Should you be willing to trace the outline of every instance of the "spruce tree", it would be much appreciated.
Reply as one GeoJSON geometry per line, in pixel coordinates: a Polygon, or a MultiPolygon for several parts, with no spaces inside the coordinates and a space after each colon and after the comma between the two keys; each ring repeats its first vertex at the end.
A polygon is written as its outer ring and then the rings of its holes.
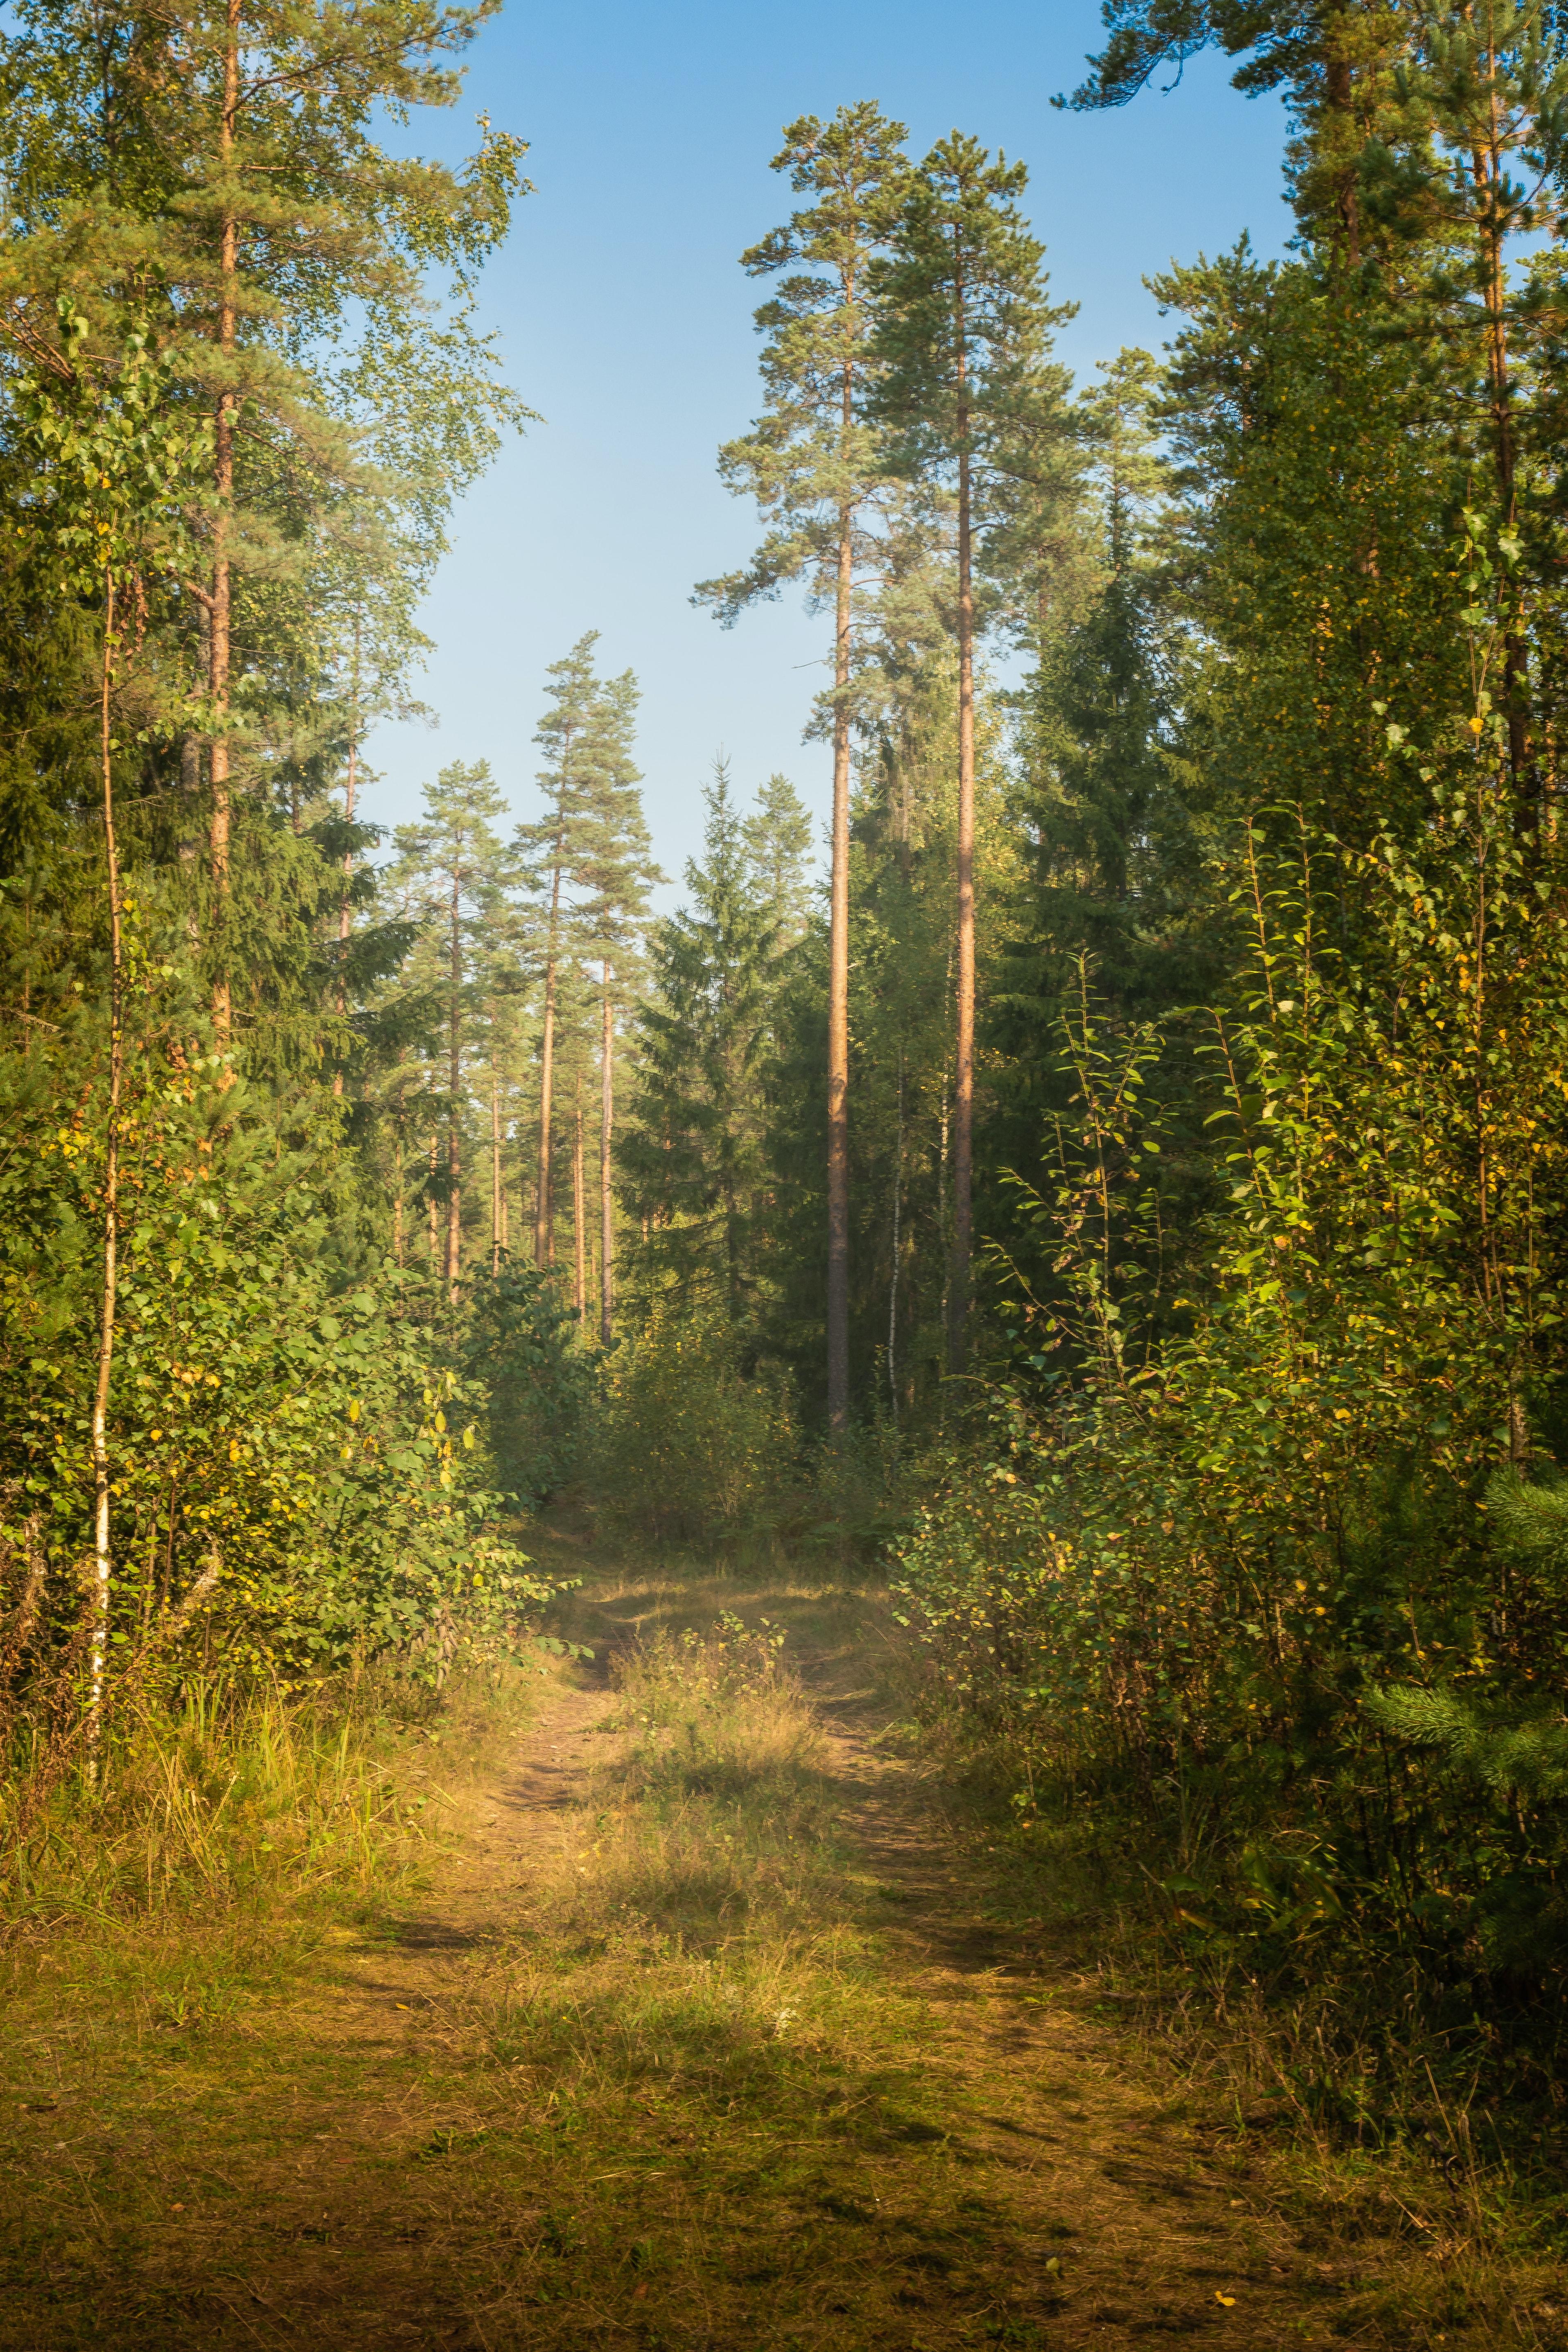
{"type": "Polygon", "coordinates": [[[755,316],[767,340],[761,365],[771,402],[751,434],[721,451],[721,468],[731,488],[752,494],[773,526],[748,571],[704,583],[697,593],[729,623],[752,600],[776,595],[784,581],[805,578],[815,604],[832,602],[835,616],[833,719],[834,766],[829,942],[826,1333],[828,1420],[835,1433],[846,1429],[848,1411],[848,912],[851,681],[856,586],[860,569],[879,560],[878,540],[867,522],[888,473],[865,416],[874,320],[872,277],[908,171],[901,152],[906,130],[866,100],[841,108],[829,124],[807,116],[789,126],[772,168],[789,173],[793,189],[816,199],[742,257],[752,275],[791,272],[755,316]]]}
{"type": "Polygon", "coordinates": [[[954,131],[932,149],[913,177],[893,233],[891,258],[880,269],[876,352],[880,364],[870,405],[888,431],[889,457],[905,473],[955,499],[958,770],[952,1247],[949,1295],[949,1364],[955,1374],[964,1367],[971,1282],[975,992],[974,874],[974,660],[979,621],[976,594],[977,538],[1016,521],[1019,484],[1038,485],[1042,501],[1061,476],[1060,453],[1069,436],[1063,373],[1047,362],[1052,331],[1073,310],[1047,303],[1041,246],[1026,226],[1017,203],[1027,181],[1024,167],[990,155],[975,140],[954,131]]]}
{"type": "Polygon", "coordinates": [[[684,1292],[718,1291],[732,1325],[741,1329],[756,1300],[760,1279],[760,1221],[769,1171],[764,1078],[773,1045],[777,931],[773,914],[748,875],[742,816],[732,795],[728,761],[720,757],[704,796],[707,811],[703,859],[688,863],[685,878],[690,904],[656,926],[648,941],[649,991],[637,1013],[638,1088],[634,1112],[617,1152],[626,1203],[647,1229],[645,1259],[655,1283],[672,1279],[684,1292]]]}
{"type": "Polygon", "coordinates": [[[794,945],[805,932],[809,908],[807,860],[813,833],[809,814],[789,779],[776,772],[761,787],[752,811],[741,828],[749,867],[758,890],[773,908],[782,949],[794,945]]]}

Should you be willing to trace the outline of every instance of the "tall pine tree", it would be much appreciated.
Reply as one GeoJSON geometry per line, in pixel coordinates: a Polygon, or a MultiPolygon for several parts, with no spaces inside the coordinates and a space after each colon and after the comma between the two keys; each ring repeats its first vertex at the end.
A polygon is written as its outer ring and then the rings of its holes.
{"type": "Polygon", "coordinates": [[[849,887],[850,694],[856,583],[858,570],[879,560],[879,540],[867,525],[887,470],[864,411],[872,360],[872,270],[893,218],[908,169],[901,152],[906,129],[865,101],[841,108],[828,125],[808,116],[789,126],[773,169],[789,172],[792,188],[816,200],[742,257],[752,275],[791,272],[756,315],[767,341],[761,363],[770,404],[751,435],[724,447],[720,465],[731,487],[752,494],[773,526],[748,571],[705,583],[698,592],[728,623],[751,601],[776,595],[784,580],[805,578],[814,602],[834,609],[833,794],[827,1047],[827,1205],[826,1330],[828,1419],[835,1433],[847,1427],[849,1399],[848,1277],[849,887]]]}
{"type": "Polygon", "coordinates": [[[1018,205],[1027,173],[955,131],[931,150],[914,176],[894,230],[892,256],[880,271],[873,410],[890,436],[890,456],[902,470],[956,501],[958,772],[952,1245],[949,1294],[949,1364],[955,1374],[965,1365],[972,1260],[975,1000],[974,856],[974,660],[979,622],[976,597],[976,535],[1004,529],[1014,518],[1020,481],[1047,485],[1058,477],[1058,453],[1069,436],[1065,376],[1048,360],[1052,331],[1073,312],[1046,300],[1042,245],[1027,230],[1018,205]]]}

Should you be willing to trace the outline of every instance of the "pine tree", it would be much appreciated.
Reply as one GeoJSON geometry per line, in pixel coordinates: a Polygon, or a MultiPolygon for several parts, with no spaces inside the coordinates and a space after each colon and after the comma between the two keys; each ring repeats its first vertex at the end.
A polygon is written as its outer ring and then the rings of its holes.
{"type": "MultiPolygon", "coordinates": [[[[891,260],[881,269],[876,350],[881,364],[871,404],[891,436],[890,455],[905,472],[934,487],[952,488],[957,529],[958,771],[952,1257],[949,1290],[949,1362],[955,1374],[964,1367],[971,1286],[975,990],[974,905],[974,656],[979,621],[975,581],[977,536],[1016,524],[1019,483],[1034,484],[1043,503],[1060,477],[1059,454],[1068,436],[1063,373],[1047,363],[1051,333],[1073,310],[1046,302],[1042,246],[1026,230],[1018,205],[1027,174],[956,131],[932,149],[915,174],[893,234],[891,260]]],[[[1037,516],[1027,536],[1040,536],[1037,516]]]]}
{"type": "Polygon", "coordinates": [[[603,718],[602,689],[592,661],[598,632],[587,632],[563,659],[549,666],[547,695],[552,705],[533,738],[548,756],[536,779],[546,800],[546,814],[540,821],[518,826],[516,839],[533,888],[544,906],[541,960],[543,988],[534,1229],[534,1261],[542,1268],[553,1260],[552,1129],[557,1002],[567,923],[583,847],[583,824],[590,810],[603,718]]]}
{"type": "Polygon", "coordinates": [[[890,226],[907,171],[900,151],[906,130],[865,101],[841,108],[829,125],[806,116],[787,128],[772,168],[790,173],[792,188],[817,199],[742,257],[752,275],[793,272],[755,315],[768,340],[761,363],[771,403],[750,436],[725,446],[720,467],[731,488],[751,493],[774,526],[748,571],[704,584],[697,593],[729,623],[754,599],[776,595],[783,581],[805,578],[815,603],[834,604],[833,796],[829,944],[826,1345],[829,1426],[842,1433],[848,1415],[848,883],[850,745],[854,612],[858,572],[879,560],[878,539],[867,523],[888,473],[864,411],[872,372],[872,269],[890,226]]]}
{"type": "MultiPolygon", "coordinates": [[[[425,822],[396,829],[403,878],[440,939],[442,1023],[446,1034],[446,1101],[445,1239],[440,1270],[449,1301],[456,1301],[461,1265],[462,1134],[468,1021],[473,1006],[472,977],[476,952],[493,932],[495,898],[511,877],[504,847],[493,826],[507,810],[487,763],[453,763],[424,788],[425,822]]],[[[436,1190],[432,1187],[431,1274],[437,1273],[436,1190]]],[[[437,1138],[431,1133],[432,1169],[436,1166],[437,1138]]]]}
{"type": "Polygon", "coordinates": [[[598,1183],[599,1267],[598,1326],[601,1345],[609,1346],[614,1334],[615,1268],[613,1160],[616,1100],[615,1068],[616,1023],[625,1017],[638,971],[650,890],[667,878],[653,860],[632,751],[638,692],[634,675],[628,671],[602,688],[595,736],[595,759],[583,794],[575,877],[584,894],[574,914],[574,952],[597,970],[599,989],[600,1115],[598,1183]]]}
{"type": "Polygon", "coordinates": [[[685,879],[691,904],[655,927],[648,944],[650,989],[637,1014],[639,1083],[634,1113],[617,1152],[626,1205],[648,1228],[644,1257],[655,1282],[672,1278],[684,1291],[716,1289],[738,1330],[756,1300],[760,1279],[760,1219],[768,1176],[764,1076],[773,1045],[777,932],[773,916],[749,877],[741,815],[731,793],[728,761],[720,757],[704,796],[708,813],[702,861],[688,863],[685,879]]]}
{"type": "MultiPolygon", "coordinates": [[[[229,939],[240,812],[235,791],[261,792],[282,636],[302,651],[302,614],[311,615],[310,667],[319,677],[342,662],[347,605],[367,618],[390,683],[417,642],[399,572],[463,478],[493,444],[496,422],[524,414],[495,383],[492,357],[469,325],[473,274],[505,230],[521,151],[514,139],[492,132],[463,172],[389,155],[372,135],[384,110],[451,102],[458,84],[449,67],[488,10],[442,7],[439,0],[374,0],[352,13],[300,14],[275,0],[186,0],[156,16],[123,14],[89,42],[64,0],[27,0],[0,53],[6,185],[28,235],[7,241],[0,303],[10,341],[47,366],[58,356],[54,319],[62,295],[86,316],[96,340],[113,341],[138,315],[189,405],[212,419],[210,482],[194,506],[205,547],[184,572],[183,681],[193,718],[184,781],[199,795],[205,737],[206,886],[199,913],[216,1034],[226,1047],[235,1028],[235,971],[229,939]],[[356,454],[338,400],[353,383],[374,455],[397,441],[416,462],[403,491],[356,454]],[[445,317],[416,328],[429,272],[447,269],[454,284],[445,317]],[[383,362],[395,347],[420,387],[409,394],[383,362]],[[394,434],[377,436],[375,415],[401,412],[394,434]],[[363,593],[367,571],[383,593],[363,593]]],[[[265,856],[264,830],[245,854],[265,856]]]]}

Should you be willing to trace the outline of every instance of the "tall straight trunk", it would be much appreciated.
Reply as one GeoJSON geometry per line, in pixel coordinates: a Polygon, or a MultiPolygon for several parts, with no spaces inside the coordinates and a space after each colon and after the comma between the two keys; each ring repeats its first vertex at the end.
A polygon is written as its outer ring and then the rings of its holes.
{"type": "Polygon", "coordinates": [[[559,910],[562,872],[559,857],[552,872],[545,973],[545,992],[542,1043],[542,1081],[538,1153],[535,1234],[535,1261],[542,1267],[553,1262],[553,1223],[552,1189],[552,1133],[553,1054],[557,977],[559,910]]]}
{"type": "Polygon", "coordinates": [[[439,1269],[440,1233],[436,1181],[438,1172],[438,1138],[433,1130],[429,1142],[429,1168],[430,1184],[427,1196],[429,1262],[432,1281],[437,1278],[439,1269]]]}
{"type": "Polygon", "coordinates": [[[900,1283],[905,1115],[904,1051],[900,1045],[899,1058],[895,1163],[891,1218],[891,1255],[889,1304],[888,1346],[888,1375],[891,1419],[896,1428],[899,1416],[897,1373],[898,1306],[900,1283]]]}
{"type": "Polygon", "coordinates": [[[600,1251],[599,1325],[601,1344],[608,1348],[612,1339],[614,1303],[614,1268],[611,1175],[614,1108],[613,1055],[614,1050],[610,963],[605,960],[602,966],[601,1118],[599,1173],[600,1213],[600,1251]]]}
{"type": "MultiPolygon", "coordinates": [[[[356,801],[360,688],[361,622],[356,614],[355,624],[350,734],[345,784],[345,818],[352,824],[356,801]]],[[[353,858],[351,849],[343,856],[338,925],[339,967],[334,1005],[340,1023],[346,1020],[346,946],[352,931],[350,889],[353,869],[353,858]]],[[[333,1075],[333,1097],[342,1097],[344,1077],[341,1060],[333,1075]]]]}
{"type": "MultiPolygon", "coordinates": [[[[1516,454],[1506,310],[1507,286],[1503,228],[1500,216],[1500,190],[1506,175],[1495,86],[1489,99],[1490,141],[1472,152],[1472,176],[1485,214],[1480,237],[1486,309],[1489,404],[1491,413],[1494,470],[1500,510],[1505,530],[1513,531],[1517,511],[1516,454]]],[[[1517,829],[1523,835],[1535,832],[1540,814],[1530,729],[1529,663],[1521,589],[1512,591],[1513,610],[1503,632],[1503,677],[1509,774],[1517,829]]],[[[1489,52],[1488,66],[1495,74],[1496,57],[1489,52]]]]}
{"type": "Polygon", "coordinates": [[[959,478],[958,520],[959,755],[957,866],[956,1020],[953,1116],[953,1205],[952,1261],[948,1301],[948,1360],[950,1374],[960,1374],[965,1363],[971,1273],[974,1002],[975,998],[973,643],[974,626],[972,552],[972,491],[964,319],[962,286],[958,297],[957,350],[959,478]]]}
{"type": "Polygon", "coordinates": [[[110,717],[116,596],[111,578],[106,581],[103,648],[100,667],[100,762],[110,939],[110,1084],[106,1137],[99,1357],[90,1431],[95,1507],[93,1570],[90,1598],[89,1745],[95,1777],[100,1742],[111,1587],[110,1483],[107,1428],[114,1350],[118,1264],[118,1199],[120,1119],[123,1061],[123,968],[121,891],[113,805],[110,717]]]}
{"type": "MultiPolygon", "coordinates": [[[[853,543],[853,511],[847,503],[840,509],[836,606],[834,758],[830,900],[827,1108],[827,1243],[826,1324],[828,1420],[831,1433],[841,1436],[847,1429],[849,1381],[848,1301],[848,901],[850,719],[846,698],[850,676],[853,543]]],[[[845,368],[843,431],[847,441],[853,425],[850,371],[845,368]]]]}
{"type": "Polygon", "coordinates": [[[462,981],[460,867],[454,864],[450,908],[449,969],[449,1094],[447,1145],[449,1191],[447,1202],[445,1275],[449,1300],[456,1300],[460,1260],[460,1177],[459,1096],[461,1081],[461,988],[462,981]]]}
{"type": "Polygon", "coordinates": [[[394,1135],[394,1154],[393,1248],[394,1265],[401,1268],[404,1263],[405,1185],[404,1181],[404,1140],[400,1120],[394,1135]]]}
{"type": "Polygon", "coordinates": [[[499,1099],[499,1074],[492,1055],[490,1076],[491,1179],[491,1210],[492,1228],[491,1276],[499,1275],[501,1255],[504,1245],[504,1201],[501,1176],[501,1138],[499,1099]]]}
{"type": "MultiPolygon", "coordinates": [[[[230,698],[232,596],[230,541],[234,471],[235,393],[221,382],[215,419],[214,473],[215,501],[212,586],[209,605],[209,691],[215,723],[210,753],[209,874],[216,903],[214,926],[218,963],[211,994],[215,1037],[221,1053],[231,1042],[233,1013],[226,902],[229,888],[231,817],[230,751],[226,727],[230,698]]],[[[220,229],[219,348],[226,366],[235,352],[237,312],[237,219],[226,186],[220,229]]],[[[240,0],[226,0],[224,89],[219,134],[220,165],[226,175],[232,168],[239,100],[240,0]]]]}
{"type": "Polygon", "coordinates": [[[573,1167],[574,1260],[574,1304],[580,1318],[585,1311],[586,1297],[584,1136],[581,1075],[579,1073],[574,1110],[573,1167]]]}

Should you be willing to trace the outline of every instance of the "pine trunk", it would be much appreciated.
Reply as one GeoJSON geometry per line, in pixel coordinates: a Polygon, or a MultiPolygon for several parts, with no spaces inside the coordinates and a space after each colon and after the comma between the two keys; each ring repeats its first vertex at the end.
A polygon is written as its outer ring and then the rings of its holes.
{"type": "Polygon", "coordinates": [[[438,1172],[438,1139],[433,1131],[429,1142],[429,1171],[430,1181],[427,1197],[429,1264],[432,1282],[437,1279],[439,1272],[440,1232],[436,1181],[438,1172]]]}
{"type": "MultiPolygon", "coordinates": [[[[234,394],[226,386],[219,391],[215,419],[214,471],[215,507],[209,644],[209,690],[215,722],[210,755],[209,874],[215,900],[214,925],[218,968],[213,982],[212,1010],[216,1042],[221,1054],[226,1052],[232,1039],[232,994],[227,968],[228,948],[226,903],[229,888],[231,821],[230,751],[226,724],[229,711],[232,591],[229,543],[234,481],[234,394]]],[[[239,102],[240,0],[226,0],[224,89],[218,149],[225,177],[232,168],[239,102]]],[[[235,352],[237,313],[237,219],[226,196],[220,231],[220,288],[218,342],[226,360],[235,352]]]]}
{"type": "Polygon", "coordinates": [[[959,479],[958,526],[959,748],[957,849],[956,1018],[952,1153],[952,1244],[948,1301],[948,1363],[950,1374],[961,1374],[966,1360],[972,1247],[973,1051],[975,991],[974,877],[974,752],[973,660],[974,618],[972,557],[972,495],[963,312],[961,290],[957,334],[959,479]]]}
{"type": "Polygon", "coordinates": [[[613,1015],[610,965],[606,960],[602,966],[602,1066],[599,1188],[600,1195],[600,1261],[599,1322],[601,1344],[608,1348],[612,1339],[614,1303],[614,1269],[611,1174],[614,1108],[613,1055],[613,1015]]]}
{"type": "Polygon", "coordinates": [[[400,1123],[394,1137],[394,1185],[392,1241],[395,1265],[401,1268],[404,1263],[404,1221],[405,1217],[404,1143],[400,1123]]]}
{"type": "Polygon", "coordinates": [[[553,869],[545,974],[545,992],[542,1044],[542,1068],[535,1231],[535,1261],[542,1268],[553,1262],[553,1245],[552,1124],[554,1031],[556,998],[559,907],[562,875],[559,862],[553,869]]]}
{"type": "Polygon", "coordinates": [[[577,1079],[577,1097],[574,1108],[573,1171],[574,1259],[574,1304],[580,1319],[584,1313],[586,1301],[584,1129],[581,1096],[581,1075],[577,1079]]]}
{"type": "Polygon", "coordinates": [[[491,1268],[492,1278],[499,1275],[504,1242],[504,1201],[501,1176],[501,1138],[499,1097],[499,1074],[492,1055],[490,1097],[490,1118],[492,1161],[491,1204],[492,1231],[491,1268]]]}
{"type": "Polygon", "coordinates": [[[461,996],[462,976],[460,869],[454,865],[450,912],[449,970],[449,1093],[447,1150],[449,1190],[447,1202],[445,1275],[449,1300],[456,1300],[460,1266],[460,1170],[459,1101],[461,1080],[461,996]]]}
{"type": "MultiPolygon", "coordinates": [[[[834,754],[830,905],[827,1108],[827,1266],[826,1298],[827,1397],[830,1432],[840,1437],[847,1429],[849,1381],[848,1289],[849,1224],[847,1096],[848,1083],[848,902],[850,720],[846,697],[850,676],[853,540],[851,510],[840,508],[836,614],[834,754]]],[[[851,429],[850,390],[847,373],[844,398],[844,429],[847,439],[851,429]]]]}
{"type": "MultiPolygon", "coordinates": [[[[338,924],[339,967],[334,1005],[340,1024],[346,1022],[346,950],[352,929],[350,894],[353,866],[353,851],[344,851],[338,924]]],[[[351,723],[345,785],[345,818],[352,824],[356,801],[360,677],[361,624],[356,616],[355,625],[351,723]]],[[[333,1097],[342,1097],[345,1075],[340,1060],[333,1077],[333,1097]]]]}

